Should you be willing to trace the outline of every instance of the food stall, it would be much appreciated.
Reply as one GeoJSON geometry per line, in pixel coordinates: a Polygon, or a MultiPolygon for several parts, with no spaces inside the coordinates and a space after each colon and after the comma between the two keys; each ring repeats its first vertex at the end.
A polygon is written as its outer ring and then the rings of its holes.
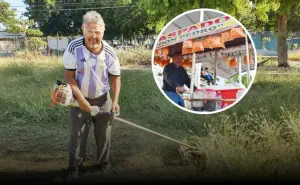
{"type": "MultiPolygon", "coordinates": [[[[162,35],[159,39],[155,47],[153,64],[154,68],[159,69],[155,76],[157,82],[163,78],[157,74],[162,73],[164,67],[173,60],[168,56],[174,52],[180,51],[183,57],[182,65],[188,73],[191,79],[191,83],[186,92],[180,94],[186,102],[186,108],[194,111],[201,112],[214,111],[222,109],[234,103],[245,91],[250,84],[251,79],[250,75],[250,71],[256,70],[255,65],[256,64],[253,45],[242,27],[234,20],[229,16],[225,15],[205,21],[201,21],[201,16],[203,16],[203,11],[200,11],[200,22],[162,35]],[[201,77],[201,71],[205,68],[213,75],[213,85],[206,84],[201,77]],[[217,83],[217,78],[229,79],[238,74],[238,83],[234,84],[223,84],[217,83]],[[247,81],[245,86],[242,82],[242,77],[240,73],[247,72],[247,81]]],[[[160,87],[163,83],[158,83],[160,87]]]]}

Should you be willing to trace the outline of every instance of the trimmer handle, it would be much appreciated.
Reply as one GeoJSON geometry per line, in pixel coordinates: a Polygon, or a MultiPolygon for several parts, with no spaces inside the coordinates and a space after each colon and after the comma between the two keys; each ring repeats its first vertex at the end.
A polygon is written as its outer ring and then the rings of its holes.
{"type": "MultiPolygon", "coordinates": [[[[94,116],[101,112],[102,112],[98,106],[91,106],[91,112],[92,116],[94,116]]],[[[72,102],[72,106],[79,107],[79,104],[77,100],[74,100],[73,104],[72,102]]],[[[112,111],[108,113],[115,115],[113,116],[118,116],[120,115],[120,111],[114,112],[113,113],[112,111]]]]}
{"type": "Polygon", "coordinates": [[[120,111],[116,111],[118,112],[111,112],[115,115],[113,116],[119,116],[120,115],[120,111]]]}

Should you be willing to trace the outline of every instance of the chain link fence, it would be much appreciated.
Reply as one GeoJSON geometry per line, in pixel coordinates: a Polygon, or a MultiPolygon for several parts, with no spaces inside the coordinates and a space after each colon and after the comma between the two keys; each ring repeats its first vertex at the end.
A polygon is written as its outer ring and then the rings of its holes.
{"type": "MultiPolygon", "coordinates": [[[[28,37],[27,38],[23,35],[19,34],[13,34],[7,33],[0,35],[0,57],[17,56],[22,53],[26,55],[28,53],[36,55],[51,56],[62,56],[69,43],[80,36],[76,36],[60,37],[61,36],[53,37],[43,37],[35,38],[36,40],[32,38],[28,37]],[[40,40],[37,42],[35,41],[40,40]]],[[[144,38],[137,40],[124,40],[120,38],[116,38],[111,40],[104,40],[107,42],[113,47],[117,50],[135,50],[141,47],[151,50],[153,47],[155,40],[154,38],[150,38],[146,35],[144,38]]]]}

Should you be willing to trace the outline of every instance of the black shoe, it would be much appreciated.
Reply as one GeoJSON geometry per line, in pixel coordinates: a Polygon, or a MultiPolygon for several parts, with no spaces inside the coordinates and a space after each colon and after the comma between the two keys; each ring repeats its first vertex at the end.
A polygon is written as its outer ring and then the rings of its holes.
{"type": "Polygon", "coordinates": [[[107,162],[103,164],[97,164],[92,167],[90,172],[94,173],[95,172],[105,172],[105,173],[110,171],[111,169],[111,162],[107,162]]]}
{"type": "Polygon", "coordinates": [[[107,176],[105,175],[111,175],[112,173],[112,166],[111,162],[107,162],[109,163],[106,163],[102,165],[101,166],[100,171],[101,169],[102,175],[103,175],[107,176]]]}
{"type": "Polygon", "coordinates": [[[112,163],[110,162],[108,162],[101,165],[101,171],[104,170],[110,170],[112,165],[112,163]]]}
{"type": "Polygon", "coordinates": [[[82,173],[83,168],[84,168],[82,164],[77,168],[73,169],[74,168],[68,168],[67,171],[67,175],[66,180],[68,181],[73,180],[78,178],[82,173]]]}
{"type": "Polygon", "coordinates": [[[69,169],[68,172],[66,179],[66,181],[69,181],[77,179],[79,176],[79,169],[69,169]]]}

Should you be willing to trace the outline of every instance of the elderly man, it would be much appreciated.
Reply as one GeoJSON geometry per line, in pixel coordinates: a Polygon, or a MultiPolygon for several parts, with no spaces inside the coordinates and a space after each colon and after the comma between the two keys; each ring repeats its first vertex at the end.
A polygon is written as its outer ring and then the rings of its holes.
{"type": "Polygon", "coordinates": [[[63,62],[65,69],[65,80],[71,87],[74,95],[79,103],[79,107],[75,107],[71,108],[70,116],[69,145],[69,154],[68,179],[78,177],[80,168],[83,164],[86,158],[86,148],[89,129],[92,122],[94,127],[94,131],[97,149],[97,169],[102,170],[110,166],[109,158],[112,116],[111,112],[119,111],[118,101],[120,89],[120,63],[114,51],[103,39],[105,28],[105,24],[100,14],[95,11],[89,11],[83,17],[82,27],[83,36],[71,41],[63,55],[63,62]],[[91,106],[96,105],[101,108],[102,112],[94,116],[91,115],[91,106]],[[110,89],[109,78],[111,82],[112,100],[109,91],[110,89]]]}
{"type": "Polygon", "coordinates": [[[185,69],[181,66],[182,62],[182,57],[180,52],[176,52],[171,55],[172,59],[172,63],[170,63],[166,66],[164,67],[163,74],[163,86],[162,88],[167,96],[175,103],[185,108],[185,104],[183,99],[179,96],[177,92],[182,93],[185,91],[184,86],[184,84],[189,87],[190,87],[190,78],[187,73],[185,69]]]}

